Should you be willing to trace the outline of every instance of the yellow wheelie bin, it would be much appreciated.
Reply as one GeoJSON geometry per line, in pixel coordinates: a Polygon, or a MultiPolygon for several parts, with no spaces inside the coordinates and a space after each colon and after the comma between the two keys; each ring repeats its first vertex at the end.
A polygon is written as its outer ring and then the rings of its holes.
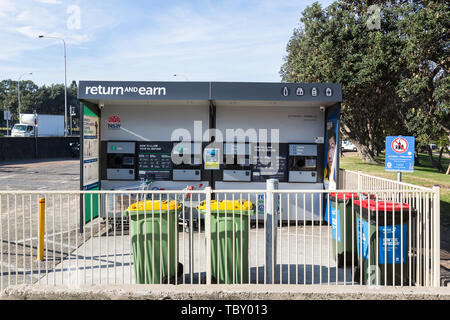
{"type": "Polygon", "coordinates": [[[124,211],[124,216],[129,217],[130,225],[130,235],[134,261],[135,278],[136,284],[150,284],[175,283],[175,277],[180,276],[183,272],[183,267],[178,261],[178,253],[176,249],[178,241],[177,222],[178,222],[177,215],[182,209],[181,203],[177,201],[144,200],[132,204],[124,211]]]}
{"type": "MultiPolygon", "coordinates": [[[[221,201],[211,200],[211,254],[212,260],[211,265],[212,283],[231,284],[249,283],[249,263],[248,258],[249,238],[249,220],[250,216],[255,214],[254,206],[252,202],[245,200],[234,200],[221,201]]],[[[206,214],[206,202],[202,202],[198,207],[199,213],[206,214]]]]}

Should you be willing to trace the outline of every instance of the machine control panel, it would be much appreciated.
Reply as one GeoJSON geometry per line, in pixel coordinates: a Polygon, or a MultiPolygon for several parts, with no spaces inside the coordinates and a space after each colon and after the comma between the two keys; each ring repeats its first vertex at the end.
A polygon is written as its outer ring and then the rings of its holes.
{"type": "Polygon", "coordinates": [[[223,181],[251,181],[250,149],[250,145],[243,143],[225,143],[224,148],[223,173],[223,181]]]}
{"type": "Polygon", "coordinates": [[[172,154],[178,157],[181,162],[173,164],[173,181],[200,181],[202,178],[202,143],[200,142],[190,143],[192,142],[180,142],[178,143],[174,143],[173,147],[172,154]]]}
{"type": "Polygon", "coordinates": [[[319,158],[318,145],[314,144],[289,144],[289,157],[288,164],[289,168],[288,182],[309,182],[313,183],[318,182],[319,171],[318,160],[319,158]]]}
{"type": "Polygon", "coordinates": [[[136,145],[135,142],[108,142],[107,147],[107,162],[106,175],[108,180],[135,180],[136,161],[135,152],[136,145]]]}

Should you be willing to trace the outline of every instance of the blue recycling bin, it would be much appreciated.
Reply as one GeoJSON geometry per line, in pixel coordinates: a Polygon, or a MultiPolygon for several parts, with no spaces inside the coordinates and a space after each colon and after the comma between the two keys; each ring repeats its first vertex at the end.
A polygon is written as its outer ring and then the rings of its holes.
{"type": "Polygon", "coordinates": [[[409,280],[413,285],[415,273],[411,271],[411,280],[409,273],[409,259],[411,251],[410,242],[412,243],[415,236],[416,210],[408,204],[404,203],[389,201],[376,201],[369,199],[367,200],[355,200],[357,253],[358,255],[358,265],[355,273],[355,277],[357,281],[362,278],[362,284],[395,285],[409,285],[409,280]],[[378,279],[375,277],[378,272],[378,279]]]}

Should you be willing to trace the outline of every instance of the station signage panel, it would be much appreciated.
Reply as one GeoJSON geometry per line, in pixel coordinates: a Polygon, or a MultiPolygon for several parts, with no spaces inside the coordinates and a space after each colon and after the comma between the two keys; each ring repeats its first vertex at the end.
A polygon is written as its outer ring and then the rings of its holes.
{"type": "Polygon", "coordinates": [[[404,172],[414,172],[414,161],[415,139],[413,136],[386,136],[385,155],[385,171],[404,172]]]}

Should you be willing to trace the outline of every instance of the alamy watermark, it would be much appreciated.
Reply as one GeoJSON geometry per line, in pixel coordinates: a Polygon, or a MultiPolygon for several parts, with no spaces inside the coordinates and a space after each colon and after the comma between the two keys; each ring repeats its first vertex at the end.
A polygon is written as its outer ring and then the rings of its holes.
{"type": "Polygon", "coordinates": [[[380,30],[381,28],[381,7],[377,5],[372,5],[368,7],[368,14],[369,16],[367,20],[366,25],[369,30],[380,30]]]}
{"type": "Polygon", "coordinates": [[[81,8],[77,5],[71,5],[67,7],[67,11],[66,11],[69,16],[66,23],[68,29],[71,30],[79,30],[81,27],[81,8]]]}
{"type": "Polygon", "coordinates": [[[170,141],[177,142],[174,146],[171,156],[173,163],[177,165],[184,163],[190,163],[192,154],[198,153],[198,150],[191,150],[193,143],[198,143],[202,141],[212,141],[204,149],[218,149],[220,154],[224,156],[219,158],[220,160],[224,159],[223,164],[230,165],[237,164],[254,165],[258,164],[261,165],[260,171],[262,175],[272,175],[277,173],[279,168],[279,129],[270,129],[270,139],[268,129],[258,129],[250,128],[246,130],[240,128],[236,129],[226,129],[225,134],[219,129],[209,129],[203,130],[203,126],[202,121],[194,121],[194,131],[192,135],[188,129],[182,128],[175,129],[172,133],[170,141]]]}

